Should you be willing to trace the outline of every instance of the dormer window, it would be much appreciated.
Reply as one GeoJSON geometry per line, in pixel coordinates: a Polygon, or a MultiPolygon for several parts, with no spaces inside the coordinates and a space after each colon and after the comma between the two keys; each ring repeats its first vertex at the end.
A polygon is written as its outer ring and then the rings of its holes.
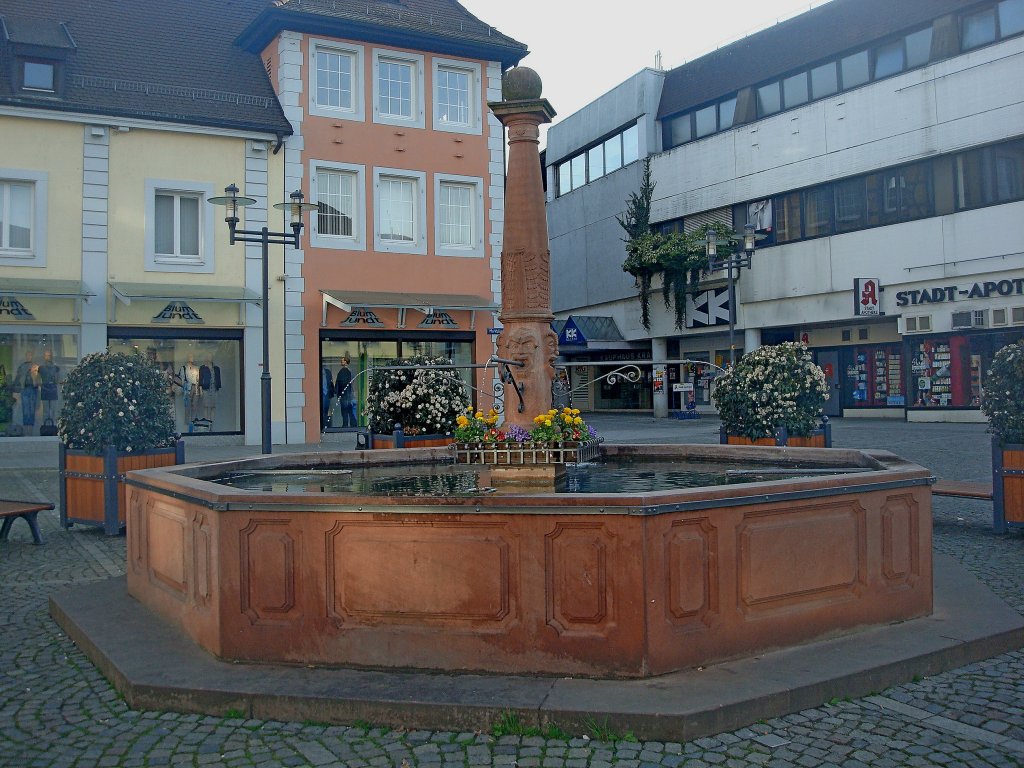
{"type": "Polygon", "coordinates": [[[55,92],[55,74],[56,66],[53,62],[30,61],[24,61],[23,68],[22,88],[29,90],[51,92],[55,92]]]}
{"type": "Polygon", "coordinates": [[[0,15],[0,50],[11,63],[9,68],[10,88],[26,96],[61,96],[70,60],[77,48],[68,26],[62,22],[4,16],[0,15]]]}

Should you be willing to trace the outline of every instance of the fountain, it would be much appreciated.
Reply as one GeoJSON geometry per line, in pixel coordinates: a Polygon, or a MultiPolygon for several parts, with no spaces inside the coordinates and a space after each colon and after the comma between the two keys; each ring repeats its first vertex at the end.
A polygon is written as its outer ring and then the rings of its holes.
{"type": "MultiPolygon", "coordinates": [[[[128,477],[128,591],[219,659],[303,664],[636,678],[748,655],[864,626],[928,615],[932,608],[930,472],[883,451],[725,446],[603,446],[602,459],[626,463],[736,463],[766,472],[752,482],[691,488],[612,489],[589,494],[509,487],[493,494],[485,466],[465,493],[387,496],[362,489],[237,488],[223,481],[241,474],[311,475],[430,475],[451,468],[452,453],[438,448],[275,456],[134,472],[128,477]]],[[[534,72],[520,68],[506,74],[504,101],[489,105],[508,130],[509,153],[499,358],[514,362],[521,408],[506,407],[506,422],[530,428],[532,416],[549,408],[557,340],[550,327],[549,258],[537,146],[538,126],[553,115],[534,72]]]]}

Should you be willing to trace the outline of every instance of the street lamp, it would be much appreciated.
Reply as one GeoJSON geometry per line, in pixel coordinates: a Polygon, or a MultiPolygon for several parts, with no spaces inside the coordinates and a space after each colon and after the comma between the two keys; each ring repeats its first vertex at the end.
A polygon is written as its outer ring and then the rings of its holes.
{"type": "MultiPolygon", "coordinates": [[[[756,240],[762,237],[755,234],[753,225],[748,223],[745,227],[742,239],[742,250],[721,257],[717,256],[717,247],[719,243],[715,230],[710,228],[706,232],[706,251],[710,270],[715,271],[726,268],[728,277],[730,366],[735,366],[735,346],[734,339],[736,312],[735,284],[733,270],[737,270],[736,278],[743,267],[750,268],[756,245],[756,240]]],[[[722,241],[724,245],[730,241],[722,241]]]]}
{"type": "Polygon", "coordinates": [[[227,207],[225,220],[229,226],[230,244],[234,245],[237,241],[260,243],[262,248],[262,292],[263,356],[261,380],[261,408],[262,454],[272,453],[271,426],[271,379],[269,357],[269,266],[269,244],[291,245],[298,250],[300,243],[300,234],[303,227],[302,216],[304,211],[318,209],[315,204],[303,202],[303,193],[298,190],[291,193],[288,202],[275,204],[273,208],[290,211],[290,232],[272,232],[265,226],[258,230],[238,229],[238,208],[256,204],[256,199],[238,195],[239,190],[234,183],[224,189],[226,195],[208,198],[208,202],[227,207]]]}

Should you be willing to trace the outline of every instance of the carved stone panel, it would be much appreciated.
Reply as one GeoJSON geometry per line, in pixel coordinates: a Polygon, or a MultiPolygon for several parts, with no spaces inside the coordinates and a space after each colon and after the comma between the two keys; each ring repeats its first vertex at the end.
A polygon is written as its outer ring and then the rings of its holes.
{"type": "Polygon", "coordinates": [[[888,497],[881,510],[882,534],[882,570],[884,579],[890,586],[900,588],[912,586],[920,576],[919,525],[919,506],[911,495],[888,497]]]}
{"type": "Polygon", "coordinates": [[[281,624],[297,620],[300,614],[296,600],[299,563],[299,543],[288,519],[253,519],[240,532],[240,580],[241,610],[253,624],[281,624]]]}
{"type": "Polygon", "coordinates": [[[561,635],[606,635],[613,622],[613,608],[608,569],[611,536],[602,523],[559,523],[545,538],[546,609],[547,623],[561,635]]]}
{"type": "Polygon", "coordinates": [[[341,521],[325,534],[327,614],[337,624],[425,624],[455,627],[473,627],[475,632],[499,631],[518,611],[519,600],[517,544],[504,523],[435,523],[428,527],[417,527],[398,521],[341,521]]]}
{"type": "Polygon", "coordinates": [[[185,600],[188,592],[188,576],[186,558],[186,520],[181,507],[152,498],[146,504],[145,548],[150,580],[179,599],[185,600]]]}
{"type": "Polygon", "coordinates": [[[738,528],[739,555],[737,563],[741,611],[759,613],[791,610],[797,606],[814,607],[855,598],[866,579],[866,539],[865,510],[856,502],[845,501],[829,505],[815,505],[747,515],[738,528]],[[806,557],[807,550],[817,551],[817,557],[806,557]]]}
{"type": "Polygon", "coordinates": [[[669,623],[684,627],[700,627],[708,623],[719,612],[717,542],[717,531],[707,518],[674,521],[664,537],[664,551],[667,600],[663,601],[669,623]]]}
{"type": "Polygon", "coordinates": [[[211,528],[207,515],[195,510],[192,517],[192,558],[194,574],[192,596],[195,603],[200,606],[205,606],[209,604],[211,593],[212,541],[211,528]]]}

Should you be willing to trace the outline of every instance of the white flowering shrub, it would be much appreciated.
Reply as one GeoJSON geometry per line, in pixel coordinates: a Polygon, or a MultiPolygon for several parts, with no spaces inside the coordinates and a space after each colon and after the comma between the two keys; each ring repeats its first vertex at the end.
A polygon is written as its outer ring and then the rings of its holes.
{"type": "Polygon", "coordinates": [[[452,365],[449,358],[418,356],[412,358],[390,361],[387,365],[422,366],[417,370],[374,370],[369,381],[366,412],[370,429],[377,433],[391,433],[396,423],[401,424],[405,435],[434,434],[452,435],[458,417],[464,413],[469,403],[466,385],[454,369],[430,370],[429,366],[452,365]]]}
{"type": "Polygon", "coordinates": [[[1005,346],[996,353],[991,367],[984,382],[982,409],[989,420],[989,432],[995,435],[1000,444],[1024,444],[1024,339],[1016,343],[1005,346]]]}
{"type": "Polygon", "coordinates": [[[824,371],[812,361],[811,355],[804,344],[787,342],[781,344],[761,347],[743,356],[731,370],[718,379],[713,398],[725,427],[729,433],[754,439],[773,436],[778,426],[785,426],[790,435],[806,436],[819,427],[822,408],[829,395],[824,371]]]}
{"type": "Polygon", "coordinates": [[[176,438],[172,407],[165,377],[155,365],[143,356],[106,352],[88,355],[68,373],[64,386],[64,403],[58,419],[58,435],[68,447],[100,455],[109,444],[124,452],[137,452],[171,446],[176,438]]]}

